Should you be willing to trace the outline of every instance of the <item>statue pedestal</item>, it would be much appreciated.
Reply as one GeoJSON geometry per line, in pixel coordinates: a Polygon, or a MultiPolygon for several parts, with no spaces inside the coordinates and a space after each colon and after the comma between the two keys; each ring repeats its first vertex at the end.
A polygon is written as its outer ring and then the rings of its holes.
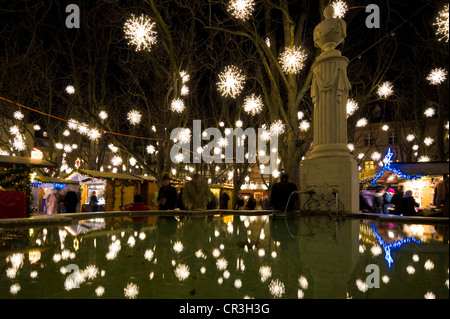
{"type": "Polygon", "coordinates": [[[349,154],[346,156],[335,156],[307,159],[302,161],[300,167],[300,191],[314,191],[315,193],[312,197],[307,194],[300,194],[300,210],[325,211],[333,212],[337,211],[344,212],[359,212],[359,176],[356,160],[349,154]]]}

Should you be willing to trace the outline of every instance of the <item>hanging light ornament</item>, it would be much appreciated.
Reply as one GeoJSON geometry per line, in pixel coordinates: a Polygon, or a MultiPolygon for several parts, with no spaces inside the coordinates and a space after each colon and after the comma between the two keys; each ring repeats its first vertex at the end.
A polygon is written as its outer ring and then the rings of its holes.
{"type": "Polygon", "coordinates": [[[185,108],[185,105],[182,99],[177,98],[173,100],[172,101],[170,107],[171,110],[178,113],[182,113],[183,112],[185,108]]]}
{"type": "Polygon", "coordinates": [[[358,104],[355,100],[351,99],[348,99],[346,107],[347,118],[355,113],[355,112],[358,108],[358,104]]]}
{"type": "Polygon", "coordinates": [[[236,18],[244,21],[250,18],[254,10],[254,0],[231,0],[228,5],[227,9],[230,14],[236,18]]]}
{"type": "Polygon", "coordinates": [[[290,48],[286,47],[284,52],[280,56],[279,60],[282,67],[283,71],[289,74],[297,74],[303,67],[307,56],[304,50],[300,47],[295,47],[290,48]]]}
{"type": "Polygon", "coordinates": [[[107,112],[103,111],[100,111],[99,114],[99,118],[103,120],[107,119],[108,117],[108,116],[107,112]]]}
{"type": "Polygon", "coordinates": [[[362,118],[356,123],[356,127],[365,127],[368,123],[367,119],[366,118],[362,118]]]}
{"type": "Polygon", "coordinates": [[[434,139],[430,137],[426,137],[424,140],[424,144],[428,146],[432,145],[434,143],[434,139]]]}
{"type": "Polygon", "coordinates": [[[243,75],[241,70],[233,65],[229,65],[231,66],[227,66],[223,72],[219,74],[219,82],[217,83],[219,92],[225,97],[229,96],[233,98],[240,94],[244,86],[245,80],[246,80],[245,75],[243,75]]]}
{"type": "Polygon", "coordinates": [[[135,110],[131,110],[131,111],[127,113],[127,118],[129,122],[133,125],[136,125],[140,123],[142,115],[141,115],[139,111],[135,110]]]}
{"type": "Polygon", "coordinates": [[[271,124],[270,129],[270,133],[273,137],[274,135],[278,136],[284,133],[285,129],[285,125],[284,124],[281,120],[278,120],[271,124]]]}
{"type": "Polygon", "coordinates": [[[75,89],[73,85],[68,85],[65,89],[68,94],[73,94],[75,93],[75,89]]]}
{"type": "Polygon", "coordinates": [[[430,107],[431,108],[427,108],[424,113],[425,116],[427,117],[431,117],[435,115],[435,109],[430,107]]]}
{"type": "Polygon", "coordinates": [[[438,27],[437,28],[436,34],[440,37],[439,41],[445,40],[443,41],[447,42],[449,41],[449,5],[447,4],[442,11],[440,11],[437,18],[436,17],[436,22],[433,24],[438,27]]]}
{"type": "Polygon", "coordinates": [[[391,82],[387,81],[383,83],[378,87],[377,94],[378,94],[380,98],[386,98],[392,95],[393,93],[393,86],[391,82]]]}
{"type": "Polygon", "coordinates": [[[306,132],[310,127],[310,123],[306,120],[304,120],[300,122],[299,127],[300,130],[306,132]]]}
{"type": "Polygon", "coordinates": [[[440,84],[445,81],[447,75],[447,71],[445,69],[439,68],[434,68],[429,74],[426,79],[430,82],[431,85],[436,85],[440,84]]]}
{"type": "Polygon", "coordinates": [[[157,37],[156,38],[157,33],[155,29],[156,23],[152,22],[150,18],[142,14],[141,16],[137,18],[132,14],[130,19],[127,20],[124,26],[125,36],[129,41],[129,44],[136,46],[136,51],[141,51],[145,50],[150,51],[151,47],[156,43],[157,37]]]}
{"type": "Polygon", "coordinates": [[[260,114],[263,108],[263,104],[262,97],[260,96],[256,96],[255,94],[251,94],[251,95],[245,98],[243,106],[245,112],[254,115],[260,114]]]}
{"type": "Polygon", "coordinates": [[[344,1],[340,0],[336,0],[338,1],[334,1],[331,5],[334,10],[334,12],[333,17],[342,19],[346,13],[348,9],[347,5],[344,1]]]}
{"type": "Polygon", "coordinates": [[[22,120],[24,118],[24,114],[20,111],[15,111],[17,112],[14,112],[13,116],[18,120],[22,120]]]}

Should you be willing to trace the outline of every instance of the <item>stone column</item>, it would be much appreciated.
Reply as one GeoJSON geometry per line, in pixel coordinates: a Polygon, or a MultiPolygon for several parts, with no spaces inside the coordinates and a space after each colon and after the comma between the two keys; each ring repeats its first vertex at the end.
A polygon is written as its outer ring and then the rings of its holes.
{"type": "MultiPolygon", "coordinates": [[[[342,43],[346,35],[346,23],[341,19],[333,17],[333,8],[329,5],[324,11],[325,19],[314,29],[314,41],[316,46],[321,48],[322,52],[313,65],[313,76],[311,88],[311,95],[314,105],[314,136],[313,149],[309,158],[301,162],[300,173],[300,186],[302,191],[314,190],[316,199],[314,206],[309,206],[311,210],[326,211],[333,211],[337,210],[350,212],[359,211],[358,171],[356,162],[347,147],[347,124],[346,107],[349,91],[351,87],[347,77],[347,67],[349,60],[341,55],[340,51],[335,49],[338,44],[342,43]],[[333,207],[330,203],[339,202],[333,207]]],[[[305,209],[304,204],[309,200],[309,195],[301,195],[300,208],[305,209]]]]}

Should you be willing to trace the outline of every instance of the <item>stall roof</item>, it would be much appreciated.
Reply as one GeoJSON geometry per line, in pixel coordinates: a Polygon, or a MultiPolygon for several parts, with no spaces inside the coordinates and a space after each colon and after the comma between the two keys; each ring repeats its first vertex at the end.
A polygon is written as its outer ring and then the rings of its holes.
{"type": "Polygon", "coordinates": [[[397,182],[404,179],[414,179],[419,178],[422,176],[428,176],[448,174],[449,172],[449,162],[417,162],[413,163],[409,162],[398,162],[396,163],[390,163],[390,167],[385,167],[379,171],[372,183],[385,183],[391,175],[397,175],[398,172],[405,176],[410,176],[407,178],[403,177],[399,179],[393,180],[389,182],[397,182]]]}
{"type": "Polygon", "coordinates": [[[78,184],[78,181],[69,180],[57,177],[52,177],[36,176],[35,179],[36,180],[42,183],[51,183],[68,184],[78,184]]]}
{"type": "Polygon", "coordinates": [[[0,155],[0,163],[14,164],[23,165],[30,165],[38,167],[54,167],[55,165],[49,161],[27,157],[12,156],[0,155]]]}
{"type": "Polygon", "coordinates": [[[390,163],[391,168],[398,169],[405,173],[413,176],[418,175],[440,175],[449,173],[449,162],[424,162],[408,163],[390,163]]]}
{"type": "Polygon", "coordinates": [[[138,176],[134,175],[121,173],[103,172],[91,170],[85,170],[81,169],[80,168],[79,173],[83,175],[88,175],[86,176],[102,179],[115,179],[134,180],[143,181],[144,179],[138,176]]]}

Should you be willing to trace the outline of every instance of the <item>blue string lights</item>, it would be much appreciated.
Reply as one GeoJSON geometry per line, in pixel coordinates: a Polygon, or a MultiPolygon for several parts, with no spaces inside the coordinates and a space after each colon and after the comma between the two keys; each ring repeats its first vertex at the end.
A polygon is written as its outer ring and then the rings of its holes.
{"type": "Polygon", "coordinates": [[[370,186],[374,187],[378,185],[377,181],[386,171],[390,171],[396,174],[402,179],[409,180],[415,180],[419,179],[423,176],[422,174],[414,175],[415,176],[411,175],[405,173],[398,169],[391,167],[391,159],[394,154],[391,150],[391,148],[389,148],[383,160],[384,164],[383,168],[379,171],[371,183],[370,186]]]}

